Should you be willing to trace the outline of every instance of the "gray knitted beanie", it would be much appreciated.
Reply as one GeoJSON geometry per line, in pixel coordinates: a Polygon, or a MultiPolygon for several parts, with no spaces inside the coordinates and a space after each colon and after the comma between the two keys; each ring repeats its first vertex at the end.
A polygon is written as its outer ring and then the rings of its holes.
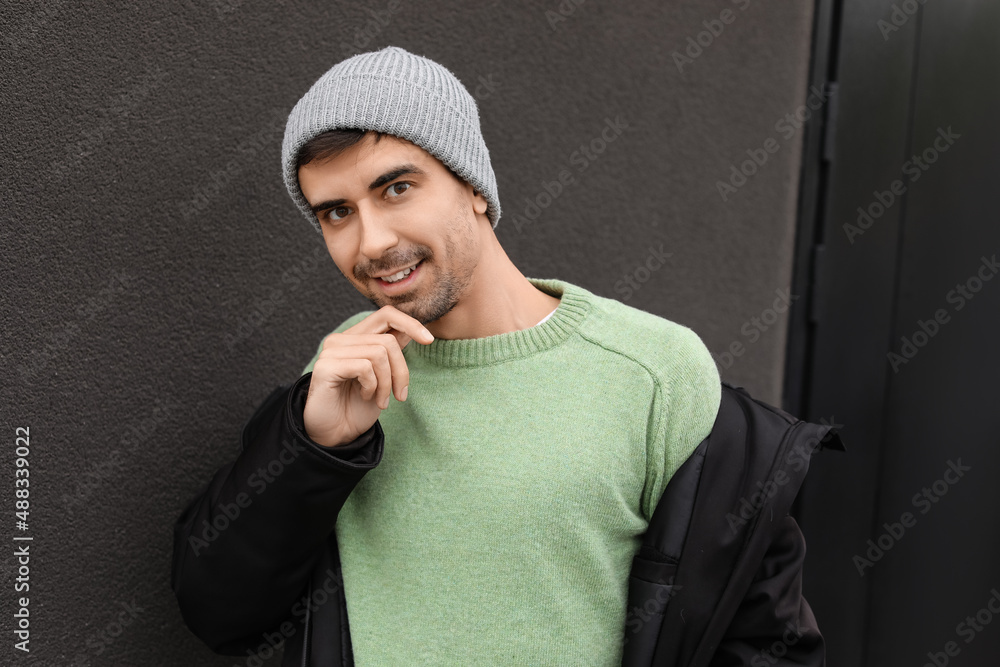
{"type": "Polygon", "coordinates": [[[487,216],[495,230],[501,213],[495,176],[480,128],[478,110],[475,100],[454,74],[440,64],[391,45],[379,51],[357,54],[337,64],[320,77],[296,104],[288,117],[282,147],[283,178],[289,193],[298,207],[319,232],[321,227],[300,189],[296,167],[298,152],[312,138],[328,130],[354,128],[384,132],[410,141],[435,157],[483,195],[488,204],[487,216]]]}

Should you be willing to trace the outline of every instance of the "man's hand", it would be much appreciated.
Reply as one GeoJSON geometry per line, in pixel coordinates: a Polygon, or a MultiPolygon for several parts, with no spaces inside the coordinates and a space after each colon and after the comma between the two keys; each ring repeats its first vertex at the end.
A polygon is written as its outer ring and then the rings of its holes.
{"type": "Polygon", "coordinates": [[[401,350],[412,340],[425,345],[433,342],[434,337],[419,321],[388,304],[340,334],[332,333],[324,339],[320,354],[314,365],[303,416],[306,433],[317,444],[330,447],[348,443],[356,439],[373,425],[383,409],[388,407],[391,391],[399,401],[405,401],[410,375],[401,350]]]}

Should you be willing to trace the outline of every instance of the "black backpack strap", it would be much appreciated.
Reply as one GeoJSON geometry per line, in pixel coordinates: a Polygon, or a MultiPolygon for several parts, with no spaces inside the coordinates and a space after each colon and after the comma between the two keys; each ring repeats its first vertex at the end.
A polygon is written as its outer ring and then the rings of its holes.
{"type": "Polygon", "coordinates": [[[650,665],[660,632],[664,612],[668,602],[678,591],[674,581],[695,501],[696,492],[709,442],[705,439],[672,476],[652,516],[638,553],[634,556],[628,581],[628,607],[623,642],[623,667],[646,667],[650,665]]]}

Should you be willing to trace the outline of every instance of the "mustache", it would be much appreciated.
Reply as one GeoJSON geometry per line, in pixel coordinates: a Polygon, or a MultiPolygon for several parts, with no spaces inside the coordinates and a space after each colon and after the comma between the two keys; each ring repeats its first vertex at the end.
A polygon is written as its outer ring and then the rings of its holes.
{"type": "Polygon", "coordinates": [[[364,267],[356,266],[354,270],[355,277],[360,281],[370,278],[374,273],[382,273],[398,267],[400,268],[410,266],[418,263],[426,259],[430,255],[418,253],[409,258],[388,259],[383,258],[376,262],[371,263],[364,267]]]}

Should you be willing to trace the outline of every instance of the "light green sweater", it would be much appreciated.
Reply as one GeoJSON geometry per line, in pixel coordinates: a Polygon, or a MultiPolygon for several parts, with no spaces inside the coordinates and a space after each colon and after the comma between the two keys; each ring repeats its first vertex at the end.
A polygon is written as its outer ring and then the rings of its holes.
{"type": "MultiPolygon", "coordinates": [[[[627,610],[627,576],[642,535],[669,478],[711,430],[721,401],[720,377],[710,352],[691,329],[559,280],[528,279],[537,287],[562,299],[551,318],[531,328],[478,339],[436,340],[428,347],[412,341],[403,351],[411,374],[407,402],[392,399],[379,418],[385,437],[383,460],[360,481],[341,511],[336,526],[355,661],[361,667],[372,665],[620,665],[627,610]]],[[[342,332],[374,311],[362,311],[336,329],[342,332]]]]}

